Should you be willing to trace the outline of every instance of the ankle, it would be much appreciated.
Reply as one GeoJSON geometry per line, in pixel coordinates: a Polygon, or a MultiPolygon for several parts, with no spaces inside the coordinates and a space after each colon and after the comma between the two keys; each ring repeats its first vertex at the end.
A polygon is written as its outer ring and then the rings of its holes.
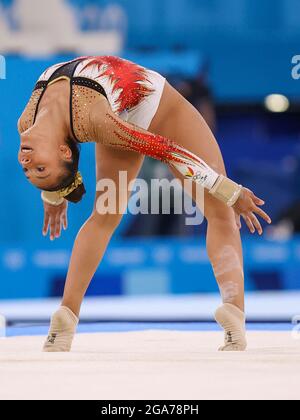
{"type": "Polygon", "coordinates": [[[61,306],[61,308],[65,308],[71,312],[72,314],[78,318],[79,318],[80,312],[80,307],[77,306],[66,300],[63,300],[61,306]]]}

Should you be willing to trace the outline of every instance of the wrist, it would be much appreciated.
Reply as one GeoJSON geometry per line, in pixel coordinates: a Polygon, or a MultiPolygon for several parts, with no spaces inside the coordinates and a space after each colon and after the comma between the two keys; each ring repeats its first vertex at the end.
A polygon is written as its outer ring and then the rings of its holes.
{"type": "Polygon", "coordinates": [[[44,203],[57,207],[63,204],[64,200],[64,198],[62,198],[55,192],[50,192],[42,191],[41,196],[42,199],[44,203]]]}
{"type": "Polygon", "coordinates": [[[220,175],[217,180],[215,184],[209,192],[213,196],[224,203],[229,207],[233,207],[236,203],[241,195],[243,187],[226,177],[222,175],[220,175]]]}

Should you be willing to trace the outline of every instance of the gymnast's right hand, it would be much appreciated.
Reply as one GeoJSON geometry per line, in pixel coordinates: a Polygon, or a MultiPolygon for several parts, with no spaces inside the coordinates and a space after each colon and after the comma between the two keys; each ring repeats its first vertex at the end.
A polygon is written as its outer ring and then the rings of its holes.
{"type": "Polygon", "coordinates": [[[44,218],[43,235],[46,236],[50,230],[50,240],[53,241],[61,236],[62,229],[66,230],[68,226],[67,213],[68,207],[68,203],[65,199],[64,202],[59,206],[54,206],[44,202],[44,218]]]}
{"type": "Polygon", "coordinates": [[[266,203],[259,198],[250,190],[246,188],[243,188],[242,192],[237,202],[234,206],[234,210],[238,217],[238,222],[241,228],[240,221],[241,216],[245,221],[251,233],[254,234],[256,230],[261,236],[263,233],[263,229],[256,215],[257,215],[267,222],[269,224],[273,223],[271,219],[260,207],[266,203]]]}

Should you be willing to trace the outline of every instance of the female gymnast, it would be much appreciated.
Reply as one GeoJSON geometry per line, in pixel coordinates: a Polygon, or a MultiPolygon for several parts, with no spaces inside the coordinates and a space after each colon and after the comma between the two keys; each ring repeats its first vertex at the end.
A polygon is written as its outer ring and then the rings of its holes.
{"type": "MultiPolygon", "coordinates": [[[[43,234],[47,235],[49,228],[51,241],[60,237],[62,228],[67,229],[67,202],[79,203],[85,193],[82,177],[78,171],[79,157],[78,143],[96,142],[96,165],[97,181],[103,178],[113,180],[119,187],[119,171],[127,171],[128,185],[138,176],[145,155],[160,160],[168,165],[176,177],[182,180],[189,178],[205,190],[205,216],[208,222],[207,243],[208,254],[223,298],[223,305],[216,311],[216,319],[225,332],[225,344],[220,351],[243,351],[247,348],[244,306],[244,281],[242,249],[240,235],[241,217],[244,219],[251,232],[262,234],[263,230],[257,216],[271,224],[269,216],[260,208],[265,204],[250,191],[227,178],[223,159],[216,140],[200,114],[159,74],[128,61],[115,57],[83,57],[70,62],[54,65],[42,74],[18,123],[21,140],[18,158],[28,180],[42,192],[45,216],[43,234]]],[[[62,305],[52,318],[49,335],[44,346],[46,352],[70,352],[79,319],[80,308],[89,284],[101,261],[112,235],[122,219],[122,211],[111,214],[104,214],[95,206],[90,217],[81,229],[75,242],[66,282],[62,305]]],[[[127,193],[119,207],[125,210],[129,198],[127,193]]],[[[103,192],[96,192],[96,202],[103,192]]]]}

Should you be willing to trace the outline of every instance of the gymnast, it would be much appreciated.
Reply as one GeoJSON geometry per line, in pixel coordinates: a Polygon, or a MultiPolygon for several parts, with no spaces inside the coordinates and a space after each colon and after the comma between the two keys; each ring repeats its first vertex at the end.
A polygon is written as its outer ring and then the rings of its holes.
{"type": "MultiPolygon", "coordinates": [[[[245,351],[247,347],[244,300],[244,281],[243,258],[240,234],[241,222],[243,218],[251,232],[262,234],[263,230],[259,217],[270,224],[272,220],[262,209],[264,202],[251,191],[234,182],[228,178],[220,149],[216,140],[201,115],[159,74],[136,64],[117,57],[84,57],[52,66],[42,74],[18,123],[21,141],[18,159],[29,182],[39,189],[44,203],[44,236],[50,231],[50,240],[59,239],[62,229],[67,229],[67,216],[68,202],[78,203],[86,193],[82,177],[78,170],[80,154],[79,143],[95,142],[96,171],[97,179],[110,179],[119,187],[119,171],[126,171],[129,184],[137,177],[146,155],[166,163],[178,180],[191,179],[196,185],[205,190],[204,214],[208,222],[207,239],[207,250],[224,303],[215,313],[216,320],[225,332],[225,342],[220,351],[245,351]]],[[[52,317],[49,334],[44,347],[44,352],[69,352],[77,329],[81,305],[88,287],[101,261],[114,232],[121,220],[129,199],[128,193],[117,206],[122,210],[109,215],[99,212],[96,205],[79,233],[75,242],[67,276],[62,305],[52,317]]],[[[96,192],[96,202],[103,193],[96,192]]]]}

